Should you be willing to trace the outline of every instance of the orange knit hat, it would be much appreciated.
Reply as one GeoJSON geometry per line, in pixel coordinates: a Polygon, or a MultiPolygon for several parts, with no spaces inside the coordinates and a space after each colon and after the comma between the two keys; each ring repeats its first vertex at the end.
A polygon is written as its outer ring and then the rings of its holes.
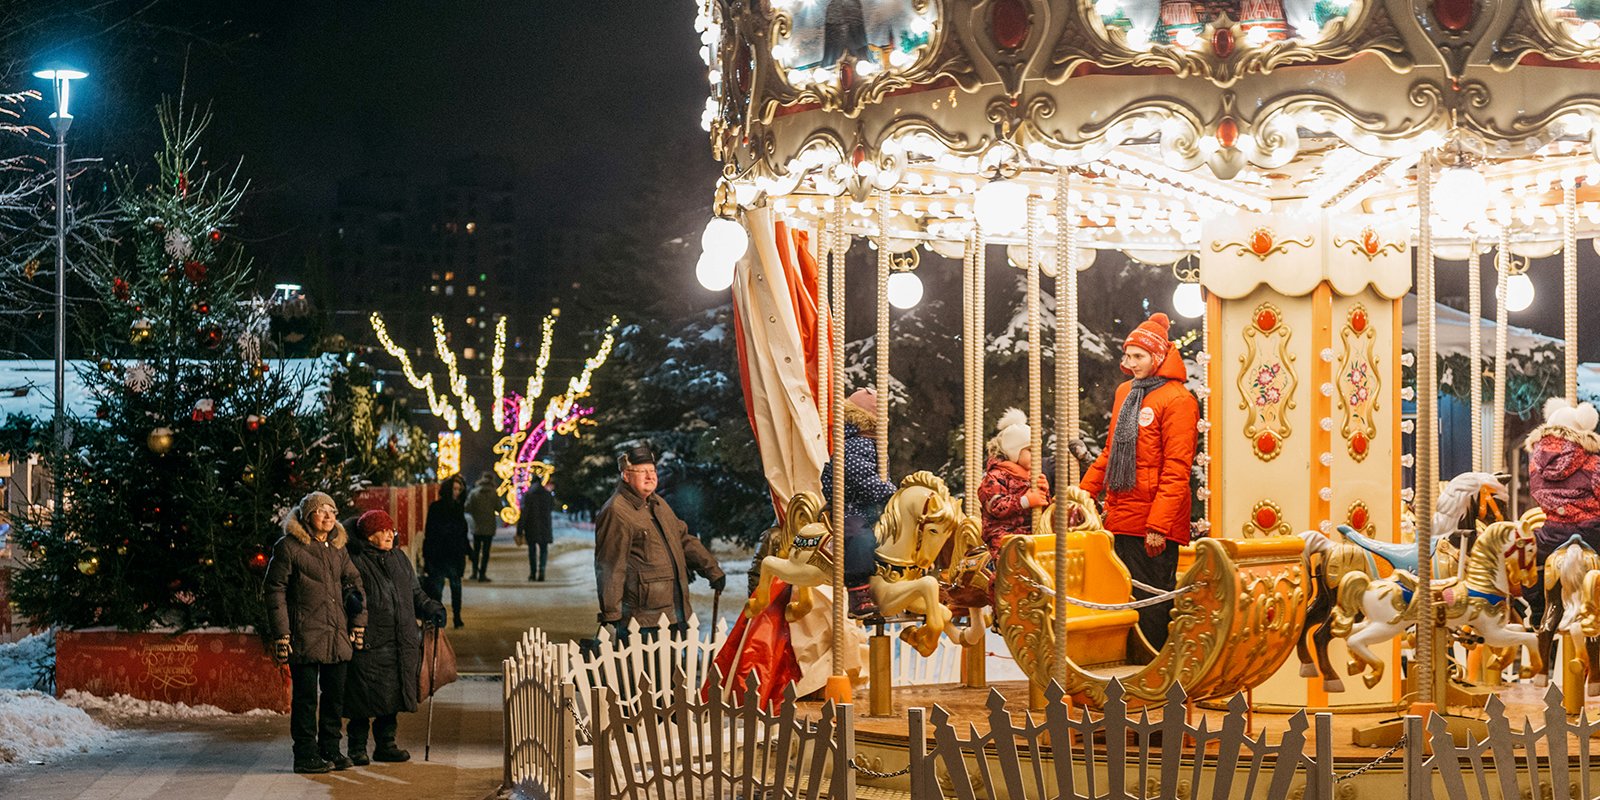
{"type": "Polygon", "coordinates": [[[1157,312],[1137,327],[1125,339],[1124,348],[1137,347],[1150,353],[1158,363],[1164,359],[1170,344],[1168,335],[1171,320],[1163,313],[1157,312]]]}

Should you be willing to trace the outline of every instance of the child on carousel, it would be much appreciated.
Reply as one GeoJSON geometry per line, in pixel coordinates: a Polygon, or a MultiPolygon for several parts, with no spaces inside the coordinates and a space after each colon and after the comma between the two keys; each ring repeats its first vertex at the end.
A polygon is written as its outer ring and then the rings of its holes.
{"type": "MultiPolygon", "coordinates": [[[[872,617],[878,612],[870,591],[869,582],[876,568],[876,544],[874,526],[886,503],[895,492],[895,484],[879,477],[877,446],[873,436],[878,418],[877,396],[872,389],[860,389],[851,395],[841,409],[844,422],[844,480],[845,584],[848,589],[851,616],[857,618],[872,617]]],[[[824,502],[832,502],[833,468],[831,459],[822,469],[821,478],[824,502]]]]}
{"type": "Polygon", "coordinates": [[[999,418],[997,434],[987,443],[986,470],[978,490],[982,519],[982,534],[993,563],[998,563],[1000,547],[1005,536],[1032,534],[1032,511],[1046,507],[1051,501],[1048,483],[1043,474],[1033,481],[1028,478],[1031,466],[1031,430],[1025,414],[1017,408],[1010,408],[999,418]]]}

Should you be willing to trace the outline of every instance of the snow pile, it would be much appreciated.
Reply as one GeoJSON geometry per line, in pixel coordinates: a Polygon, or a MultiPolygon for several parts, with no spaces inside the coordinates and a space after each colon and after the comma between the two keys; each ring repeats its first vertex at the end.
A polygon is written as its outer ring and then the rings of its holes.
{"type": "Polygon", "coordinates": [[[41,763],[57,755],[87,752],[104,744],[112,737],[113,733],[81,710],[61,703],[48,695],[36,691],[0,689],[0,764],[41,763]]]}
{"type": "MultiPolygon", "coordinates": [[[[120,693],[105,698],[69,688],[61,697],[61,702],[81,710],[109,715],[114,718],[139,717],[156,717],[170,719],[194,719],[235,716],[232,712],[207,704],[192,705],[134,698],[120,693]]],[[[238,715],[248,717],[281,716],[276,712],[265,709],[255,709],[238,715]]]]}
{"type": "Polygon", "coordinates": [[[48,681],[54,661],[53,632],[46,631],[31,635],[13,643],[0,644],[0,690],[22,690],[42,688],[40,680],[48,681]]]}

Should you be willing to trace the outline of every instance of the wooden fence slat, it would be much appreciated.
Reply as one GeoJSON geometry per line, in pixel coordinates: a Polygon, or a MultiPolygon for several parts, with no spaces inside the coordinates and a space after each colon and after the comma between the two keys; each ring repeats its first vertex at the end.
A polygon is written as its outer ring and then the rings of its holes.
{"type": "Polygon", "coordinates": [[[957,800],[976,800],[966,764],[962,747],[949,722],[949,713],[935,703],[931,716],[934,727],[937,751],[945,766],[951,786],[957,800]]]}
{"type": "Polygon", "coordinates": [[[1247,708],[1243,695],[1236,695],[1228,704],[1228,711],[1216,736],[1219,746],[1214,768],[1213,797],[1222,800],[1230,796],[1233,777],[1237,769],[1241,744],[1245,737],[1245,715],[1247,708]]]}
{"type": "Polygon", "coordinates": [[[1053,763],[1057,796],[1062,800],[1082,800],[1076,790],[1075,771],[1076,755],[1069,709],[1063,700],[1064,692],[1058,683],[1051,681],[1046,688],[1045,726],[1053,752],[1053,763]]]}
{"type": "Polygon", "coordinates": [[[909,777],[912,800],[944,800],[933,775],[935,767],[929,757],[927,745],[926,710],[917,706],[907,710],[908,718],[909,777]]]}
{"type": "Polygon", "coordinates": [[[839,706],[832,747],[833,753],[833,782],[830,794],[830,800],[855,800],[857,783],[855,776],[854,763],[856,754],[855,745],[855,734],[852,703],[839,706]]]}
{"type": "Polygon", "coordinates": [[[1447,798],[1466,798],[1466,788],[1459,760],[1460,750],[1456,745],[1446,723],[1441,715],[1435,714],[1429,717],[1428,725],[1431,745],[1434,752],[1432,760],[1444,785],[1447,798]]]}
{"type": "MultiPolygon", "coordinates": [[[[1317,800],[1334,800],[1332,738],[1332,714],[1325,712],[1317,713],[1314,720],[1315,734],[1315,761],[1309,766],[1306,785],[1314,790],[1309,793],[1317,800]]],[[[1197,760],[1199,756],[1204,751],[1198,751],[1197,760]]]]}
{"type": "Polygon", "coordinates": [[[1159,779],[1163,800],[1176,800],[1184,739],[1188,730],[1182,713],[1187,696],[1180,683],[1174,682],[1167,693],[1160,727],[1162,754],[1159,779]]]}
{"type": "MultiPolygon", "coordinates": [[[[1275,747],[1275,760],[1270,787],[1267,796],[1272,797],[1286,797],[1293,779],[1300,763],[1300,755],[1304,752],[1308,722],[1305,711],[1301,709],[1291,716],[1286,730],[1275,747]]],[[[1266,735],[1263,731],[1259,741],[1265,746],[1266,735]]]]}

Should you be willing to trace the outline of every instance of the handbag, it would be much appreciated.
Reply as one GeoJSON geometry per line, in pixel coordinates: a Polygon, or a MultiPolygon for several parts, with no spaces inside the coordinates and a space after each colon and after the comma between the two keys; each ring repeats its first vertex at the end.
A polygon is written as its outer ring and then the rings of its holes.
{"type": "Polygon", "coordinates": [[[458,680],[457,659],[455,651],[443,629],[425,627],[423,631],[423,659],[419,679],[419,702],[427,700],[431,696],[430,688],[434,691],[458,680]],[[435,642],[437,642],[437,659],[435,662],[435,642]]]}

